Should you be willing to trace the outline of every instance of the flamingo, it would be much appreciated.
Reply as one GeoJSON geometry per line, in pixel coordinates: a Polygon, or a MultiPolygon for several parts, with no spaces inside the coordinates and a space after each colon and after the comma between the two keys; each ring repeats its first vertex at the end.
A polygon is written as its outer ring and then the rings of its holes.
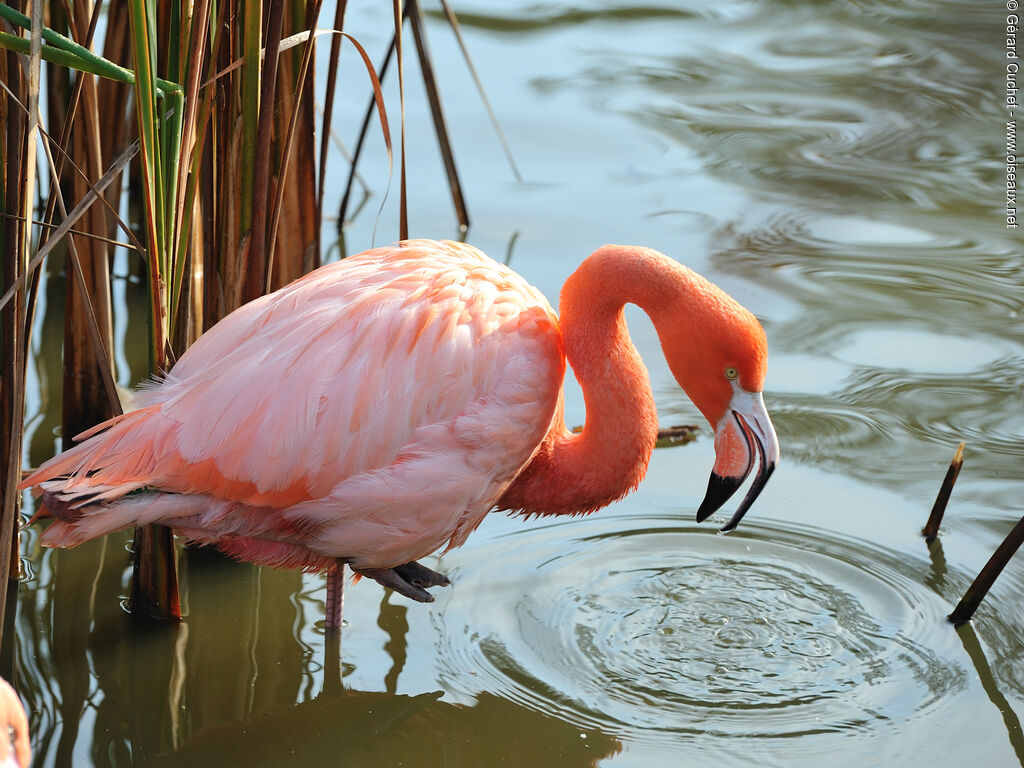
{"type": "Polygon", "coordinates": [[[8,682],[0,677],[0,729],[6,729],[6,738],[0,738],[0,768],[28,768],[31,762],[31,750],[27,715],[17,694],[8,682]]]}
{"type": "Polygon", "coordinates": [[[40,539],[46,546],[67,547],[134,525],[161,523],[192,542],[213,545],[229,556],[264,565],[328,572],[327,627],[339,628],[344,565],[415,601],[431,602],[430,587],[447,585],[449,579],[416,561],[430,554],[460,546],[493,508],[528,515],[590,514],[635,489],[646,471],[659,427],[648,373],[626,330],[623,305],[634,302],[651,317],[673,376],[714,428],[716,457],[698,522],[719,509],[758,464],[755,479],[724,531],[734,528],[763,489],[779,458],[779,444],[762,397],[767,352],[765,332],[752,314],[710,281],[653,249],[608,244],[589,256],[564,284],[558,317],[542,294],[520,276],[467,244],[412,239],[332,263],[238,309],[204,334],[161,379],[141,388],[134,409],[81,434],[78,445],[46,462],[21,483],[43,496],[38,518],[54,518],[40,539]],[[563,384],[567,360],[583,389],[587,415],[582,433],[571,433],[563,421],[563,384]]]}

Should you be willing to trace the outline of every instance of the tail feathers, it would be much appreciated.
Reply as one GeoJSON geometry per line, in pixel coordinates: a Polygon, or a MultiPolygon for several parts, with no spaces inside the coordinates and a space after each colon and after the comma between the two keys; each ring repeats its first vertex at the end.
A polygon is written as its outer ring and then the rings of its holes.
{"type": "Polygon", "coordinates": [[[47,461],[18,485],[19,490],[36,486],[73,508],[118,498],[148,485],[146,475],[153,462],[152,450],[137,439],[139,428],[155,414],[158,405],[117,416],[83,433],[77,437],[90,439],[47,461]]]}
{"type": "Polygon", "coordinates": [[[77,511],[83,507],[101,503],[119,498],[144,487],[141,482],[127,483],[114,486],[98,485],[68,489],[68,478],[62,477],[40,482],[39,487],[42,492],[43,505],[37,513],[35,517],[55,517],[61,519],[78,518],[81,513],[77,511]]]}
{"type": "Polygon", "coordinates": [[[68,522],[74,522],[82,516],[82,512],[74,505],[68,502],[57,493],[44,489],[42,493],[42,502],[30,522],[34,522],[39,519],[53,518],[68,522]]]}
{"type": "Polygon", "coordinates": [[[55,522],[48,526],[41,536],[43,546],[68,548],[131,526],[155,523],[164,523],[173,527],[175,518],[186,517],[199,513],[208,502],[207,497],[196,495],[185,495],[147,492],[107,502],[76,506],[65,501],[58,495],[44,490],[43,497],[43,509],[35,516],[55,518],[55,522]]]}
{"type": "Polygon", "coordinates": [[[96,435],[109,429],[118,423],[126,419],[132,418],[135,412],[131,411],[113,417],[90,428],[74,436],[72,439],[75,443],[80,443],[96,435]]]}

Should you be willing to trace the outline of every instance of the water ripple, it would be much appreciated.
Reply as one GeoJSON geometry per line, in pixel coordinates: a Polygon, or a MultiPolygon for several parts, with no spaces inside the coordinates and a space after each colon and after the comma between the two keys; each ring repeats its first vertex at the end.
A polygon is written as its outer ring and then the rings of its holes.
{"type": "MultiPolygon", "coordinates": [[[[462,26],[509,34],[525,34],[551,31],[564,27],[574,28],[586,24],[611,23],[615,24],[652,22],[661,23],[689,19],[737,17],[746,11],[744,2],[690,2],[685,8],[676,3],[665,4],[649,3],[586,6],[552,3],[534,4],[524,8],[521,3],[512,3],[506,8],[501,8],[499,3],[485,3],[475,8],[465,5],[459,9],[459,19],[462,26]]],[[[433,12],[436,17],[443,18],[441,12],[433,12]]]]}
{"type": "Polygon", "coordinates": [[[1024,261],[1018,248],[976,235],[962,221],[944,216],[924,217],[916,228],[906,217],[900,225],[888,223],[884,217],[870,218],[817,214],[805,211],[769,211],[760,220],[745,222],[743,227],[723,227],[717,234],[716,261],[724,270],[744,273],[803,299],[814,309],[824,296],[838,315],[828,325],[849,320],[864,323],[895,319],[920,321],[925,318],[936,327],[965,328],[1009,332],[1008,323],[1021,328],[1021,291],[1024,287],[1024,261]]]}
{"type": "Polygon", "coordinates": [[[661,735],[669,741],[693,734],[793,739],[811,734],[867,733],[928,714],[947,705],[966,684],[966,673],[955,658],[957,642],[943,619],[950,606],[919,583],[928,566],[864,542],[836,541],[818,533],[772,528],[770,540],[751,531],[726,538],[660,518],[623,518],[621,529],[611,532],[601,532],[590,520],[513,535],[474,552],[459,565],[459,586],[438,624],[447,687],[467,693],[479,687],[624,737],[661,735]],[[488,581],[498,551],[514,573],[529,560],[540,561],[525,593],[522,585],[488,581]],[[473,611],[480,601],[507,606],[505,611],[473,611]],[[561,538],[568,529],[578,535],[569,542],[561,538]]]}
{"type": "MultiPolygon", "coordinates": [[[[753,190],[761,200],[767,195],[844,206],[855,204],[877,209],[895,202],[938,211],[962,211],[965,203],[990,200],[1000,154],[998,132],[988,130],[1004,120],[991,90],[999,56],[992,39],[994,22],[961,21],[968,9],[963,3],[939,2],[929,13],[909,12],[895,3],[866,3],[871,7],[795,4],[763,0],[747,4],[740,15],[730,11],[721,38],[709,40],[701,23],[704,9],[689,9],[695,18],[677,25],[686,38],[664,45],[654,27],[651,42],[639,55],[635,45],[601,46],[578,71],[543,76],[536,83],[541,89],[591,90],[605,104],[697,153],[709,172],[753,190]]],[[[651,9],[629,8],[630,13],[647,13],[651,9]]]]}
{"type": "Polygon", "coordinates": [[[885,485],[904,492],[932,494],[941,475],[941,465],[951,457],[953,448],[961,439],[967,442],[973,478],[1003,479],[1020,475],[1021,436],[1024,432],[1024,396],[1019,383],[1024,376],[1024,358],[1000,358],[974,372],[922,373],[904,369],[862,367],[854,370],[837,391],[824,395],[805,392],[772,393],[771,402],[780,439],[786,446],[786,458],[837,470],[875,485],[885,485]]]}

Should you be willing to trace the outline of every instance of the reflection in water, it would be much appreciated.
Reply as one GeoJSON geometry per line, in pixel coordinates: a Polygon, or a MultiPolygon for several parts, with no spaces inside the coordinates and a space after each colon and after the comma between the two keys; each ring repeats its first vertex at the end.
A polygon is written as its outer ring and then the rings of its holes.
{"type": "Polygon", "coordinates": [[[126,593],[130,556],[123,536],[114,536],[67,551],[45,553],[38,577],[39,594],[47,596],[47,614],[32,616],[32,602],[21,601],[21,629],[39,627],[39,633],[19,635],[24,665],[42,664],[24,678],[49,682],[51,689],[25,689],[38,764],[77,765],[88,759],[98,765],[132,765],[176,747],[193,729],[235,719],[252,712],[293,703],[299,695],[308,653],[294,638],[291,621],[280,621],[281,606],[290,606],[300,579],[284,571],[263,579],[258,569],[233,563],[205,550],[182,552],[183,607],[202,620],[171,623],[140,621],[124,612],[116,596],[126,593]]]}
{"type": "MultiPolygon", "coordinates": [[[[839,389],[827,395],[784,393],[772,395],[772,409],[780,413],[779,437],[786,442],[788,456],[844,472],[868,481],[925,494],[934,491],[936,463],[963,439],[971,450],[971,478],[1004,478],[1017,470],[1020,463],[1018,429],[1024,429],[1020,416],[1007,416],[1004,409],[1018,407],[1024,415],[1024,393],[1019,383],[1024,375],[1024,358],[1000,358],[985,368],[965,374],[912,373],[903,369],[874,369],[863,367],[851,374],[839,389]]],[[[994,503],[1005,499],[1011,489],[992,489],[985,497],[994,503]]]]}
{"type": "MultiPolygon", "coordinates": [[[[440,692],[416,695],[395,693],[410,657],[408,609],[387,595],[376,607],[388,659],[382,692],[344,690],[323,678],[320,696],[309,696],[309,673],[330,649],[302,642],[302,586],[292,574],[233,563],[202,549],[185,553],[188,617],[181,626],[139,623],[106,601],[91,599],[100,580],[115,580],[122,591],[129,555],[119,546],[45,556],[40,579],[82,587],[82,594],[54,604],[54,618],[68,637],[88,633],[79,648],[61,650],[61,673],[33,678],[60,682],[60,689],[26,692],[40,764],[72,765],[87,759],[98,765],[336,764],[497,765],[547,764],[556,753],[560,765],[592,765],[640,741],[670,749],[682,739],[697,757],[730,755],[736,738],[765,738],[809,757],[836,748],[830,737],[873,734],[944,719],[959,706],[968,686],[965,662],[944,616],[968,577],[948,570],[936,540],[931,565],[866,542],[834,539],[817,531],[755,524],[726,537],[678,522],[677,516],[625,515],[527,528],[461,554],[456,584],[443,611],[426,614],[436,625],[440,692]],[[520,579],[494,579],[499,552],[505,574],[539,563],[526,591],[520,579]],[[480,605],[504,605],[504,611],[481,611],[480,605]]],[[[988,670],[982,651],[960,635],[988,696],[1001,709],[1013,748],[1020,746],[1020,727],[1000,688],[1016,683],[988,670]]],[[[986,632],[1005,641],[1024,617],[1020,611],[986,623],[986,632]]],[[[57,658],[55,649],[25,646],[36,661],[57,658]]]]}
{"type": "Polygon", "coordinates": [[[301,588],[301,575],[291,571],[269,571],[231,561],[209,548],[199,547],[184,549],[189,619],[188,660],[184,660],[186,693],[183,708],[190,720],[189,729],[237,719],[247,714],[292,703],[302,695],[305,669],[315,652],[297,641],[295,627],[303,618],[294,596],[301,588]],[[209,670],[217,670],[217,685],[211,685],[209,670]]]}
{"type": "MultiPolygon", "coordinates": [[[[293,765],[529,765],[556,753],[564,766],[591,766],[620,749],[616,740],[593,728],[583,729],[551,716],[484,693],[471,706],[440,701],[441,692],[411,696],[393,694],[407,655],[405,608],[381,600],[378,623],[389,635],[385,648],[393,663],[383,682],[388,692],[345,691],[325,677],[321,695],[306,699],[308,670],[324,660],[310,658],[313,649],[300,642],[296,630],[304,621],[296,598],[303,588],[294,572],[265,570],[227,560],[208,549],[189,549],[182,555],[188,614],[183,624],[139,622],[122,611],[115,601],[94,600],[99,580],[120,582],[130,560],[127,552],[108,539],[107,552],[102,543],[45,557],[43,579],[52,574],[54,590],[80,589],[52,604],[56,630],[38,635],[41,646],[22,645],[35,660],[60,659],[60,673],[34,674],[33,679],[60,684],[49,691],[24,690],[32,716],[33,743],[39,765],[293,765]],[[45,648],[51,636],[64,646],[45,648]]],[[[327,643],[315,649],[316,656],[332,651],[327,643]]],[[[104,585],[116,594],[124,583],[104,585]]]]}
{"type": "Polygon", "coordinates": [[[1019,718],[1001,690],[993,675],[972,623],[968,622],[956,628],[956,630],[966,651],[972,662],[979,679],[992,703],[1002,715],[1010,742],[1019,763],[1024,767],[1024,735],[1019,718]]]}
{"type": "Polygon", "coordinates": [[[341,765],[376,766],[516,766],[547,764],[556,753],[558,764],[570,767],[596,766],[600,761],[620,751],[617,741],[595,729],[583,729],[492,695],[482,694],[472,706],[454,705],[441,701],[442,691],[411,696],[348,690],[335,694],[323,694],[313,700],[200,731],[176,751],[146,762],[155,766],[242,765],[261,766],[318,766],[341,765]]]}
{"type": "Polygon", "coordinates": [[[948,590],[946,582],[947,566],[941,539],[937,538],[925,543],[929,552],[931,567],[928,576],[924,580],[924,584],[937,594],[945,594],[948,590]]]}
{"type": "MultiPolygon", "coordinates": [[[[1004,694],[1000,683],[993,674],[973,622],[968,622],[954,628],[963,643],[963,647],[971,661],[979,680],[989,699],[1002,716],[1010,743],[1019,763],[1024,767],[1024,735],[1019,718],[1004,694]]],[[[947,566],[941,540],[935,539],[927,544],[931,560],[931,573],[925,583],[938,594],[947,592],[946,585],[947,566]]]]}

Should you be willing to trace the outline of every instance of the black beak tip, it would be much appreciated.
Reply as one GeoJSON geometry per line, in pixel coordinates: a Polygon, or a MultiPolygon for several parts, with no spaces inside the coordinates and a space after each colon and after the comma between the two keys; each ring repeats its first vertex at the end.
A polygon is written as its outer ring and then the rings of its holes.
{"type": "Polygon", "coordinates": [[[775,468],[774,462],[762,467],[761,470],[755,478],[747,494],[728,523],[719,531],[722,533],[728,533],[736,528],[746,513],[760,494],[775,468]]]}
{"type": "Polygon", "coordinates": [[[745,477],[728,477],[712,473],[710,476],[707,491],[704,499],[698,509],[696,515],[697,522],[701,523],[717,511],[733,494],[740,487],[745,477]]]}
{"type": "MultiPolygon", "coordinates": [[[[696,517],[697,522],[701,523],[717,511],[733,494],[743,483],[745,476],[737,477],[726,477],[713,473],[710,477],[706,496],[697,510],[696,517]]],[[[775,468],[775,463],[773,462],[766,466],[762,466],[747,494],[728,523],[719,532],[727,533],[735,529],[741,520],[758,496],[775,468]]]]}

